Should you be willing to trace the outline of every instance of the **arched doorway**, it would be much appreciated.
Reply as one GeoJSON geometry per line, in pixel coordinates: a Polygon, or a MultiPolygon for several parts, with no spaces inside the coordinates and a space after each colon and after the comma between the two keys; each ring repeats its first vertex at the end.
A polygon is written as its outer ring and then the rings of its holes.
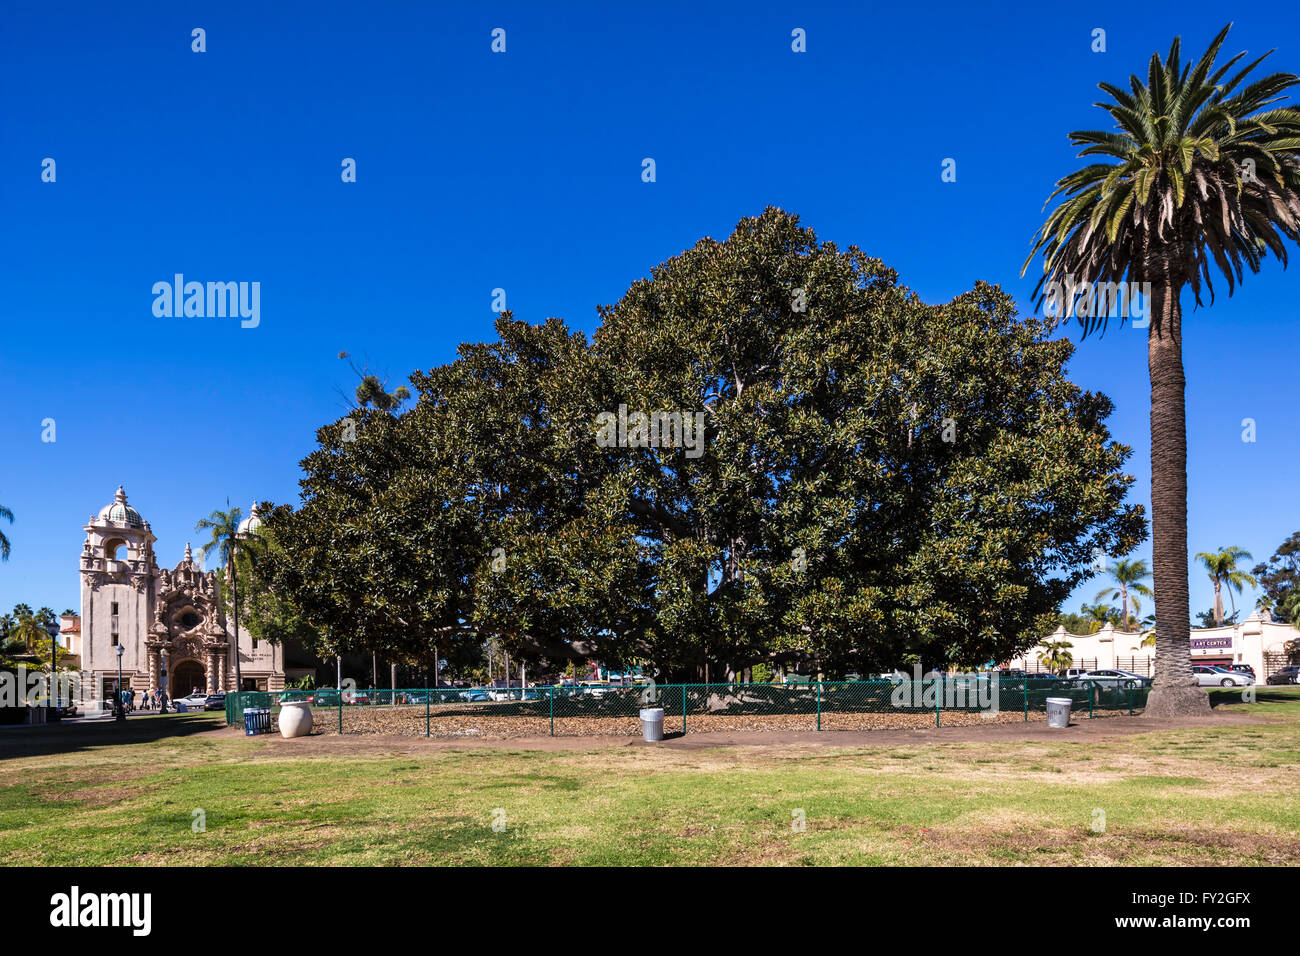
{"type": "Polygon", "coordinates": [[[207,688],[205,673],[202,665],[197,660],[185,660],[176,664],[169,684],[171,697],[186,697],[197,688],[201,692],[205,692],[207,688]]]}

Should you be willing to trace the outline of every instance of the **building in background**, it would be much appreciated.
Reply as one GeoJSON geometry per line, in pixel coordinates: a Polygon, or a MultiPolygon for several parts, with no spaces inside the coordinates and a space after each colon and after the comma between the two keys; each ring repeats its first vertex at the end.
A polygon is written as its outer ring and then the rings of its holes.
{"type": "MultiPolygon", "coordinates": [[[[106,695],[118,687],[118,645],[124,649],[121,658],[122,689],[141,691],[165,690],[170,697],[185,696],[196,690],[212,693],[234,690],[234,654],[238,648],[244,690],[281,690],[285,684],[282,649],[265,642],[258,643],[242,626],[236,632],[223,611],[216,571],[204,571],[187,542],[181,562],[172,569],[158,568],[154,550],[155,538],[147,521],[130,505],[121,486],[112,502],[90,518],[80,559],[81,597],[78,646],[84,699],[89,700],[101,685],[106,695]]],[[[253,533],[260,522],[255,511],[240,526],[241,533],[253,533]]]]}
{"type": "MultiPolygon", "coordinates": [[[[1300,630],[1293,625],[1274,622],[1266,609],[1253,613],[1240,624],[1204,629],[1191,629],[1190,636],[1193,664],[1228,666],[1232,664],[1250,664],[1260,683],[1288,663],[1287,644],[1300,640],[1300,630]]],[[[1061,626],[1043,642],[1067,642],[1070,646],[1075,666],[1091,669],[1121,669],[1145,675],[1155,674],[1155,647],[1142,645],[1147,634],[1119,631],[1109,622],[1097,632],[1085,635],[1070,634],[1061,626]]],[[[1039,669],[1038,656],[1042,649],[1040,645],[1011,661],[1008,666],[1029,670],[1039,669]]]]}

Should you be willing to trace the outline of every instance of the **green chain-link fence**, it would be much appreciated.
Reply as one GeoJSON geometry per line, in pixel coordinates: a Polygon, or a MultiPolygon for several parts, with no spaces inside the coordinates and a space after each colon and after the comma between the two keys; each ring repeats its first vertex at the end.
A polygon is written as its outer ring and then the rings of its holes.
{"type": "Polygon", "coordinates": [[[1145,706],[1149,686],[1141,681],[1087,684],[1055,678],[994,679],[989,675],[970,674],[912,681],[811,682],[794,684],[695,684],[511,688],[336,690],[232,693],[226,696],[227,724],[243,724],[245,709],[270,709],[273,723],[283,701],[305,701],[310,705],[315,733],[380,734],[457,738],[640,735],[640,710],[645,707],[661,707],[665,712],[664,729],[666,736],[705,731],[768,730],[852,730],[971,725],[1044,719],[1048,697],[1070,698],[1075,718],[1135,712],[1145,706]]]}

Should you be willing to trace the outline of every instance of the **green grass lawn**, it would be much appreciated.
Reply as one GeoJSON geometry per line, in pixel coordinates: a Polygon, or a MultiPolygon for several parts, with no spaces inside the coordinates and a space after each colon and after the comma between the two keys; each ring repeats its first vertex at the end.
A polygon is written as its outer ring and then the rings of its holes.
{"type": "MultiPolygon", "coordinates": [[[[929,743],[900,747],[774,747],[675,750],[618,745],[571,751],[433,750],[403,755],[289,757],[265,739],[194,734],[0,760],[0,863],[14,865],[362,864],[1300,864],[1300,694],[1260,689],[1269,700],[1247,706],[1224,694],[1220,708],[1267,717],[1269,722],[1068,742],[929,743]],[[801,833],[791,826],[800,810],[807,824],[801,833]],[[192,825],[199,809],[207,825],[200,833],[192,825]]],[[[220,727],[218,715],[194,715],[169,720],[220,727]]]]}

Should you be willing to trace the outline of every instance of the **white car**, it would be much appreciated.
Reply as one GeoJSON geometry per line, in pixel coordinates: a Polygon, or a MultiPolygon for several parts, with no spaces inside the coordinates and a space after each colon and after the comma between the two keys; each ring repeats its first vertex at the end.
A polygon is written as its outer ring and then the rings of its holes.
{"type": "Polygon", "coordinates": [[[1088,671],[1077,674],[1072,680],[1082,686],[1090,684],[1106,688],[1137,688],[1151,683],[1151,679],[1131,672],[1116,669],[1088,671]]]}
{"type": "Polygon", "coordinates": [[[205,693],[194,693],[184,697],[178,698],[172,701],[173,704],[182,704],[186,706],[187,710],[205,710],[208,701],[209,695],[205,693]]]}
{"type": "Polygon", "coordinates": [[[1255,680],[1251,675],[1232,671],[1217,666],[1201,665],[1193,665],[1193,672],[1200,686],[1207,687],[1219,686],[1223,687],[1246,686],[1255,684],[1255,680]]]}

